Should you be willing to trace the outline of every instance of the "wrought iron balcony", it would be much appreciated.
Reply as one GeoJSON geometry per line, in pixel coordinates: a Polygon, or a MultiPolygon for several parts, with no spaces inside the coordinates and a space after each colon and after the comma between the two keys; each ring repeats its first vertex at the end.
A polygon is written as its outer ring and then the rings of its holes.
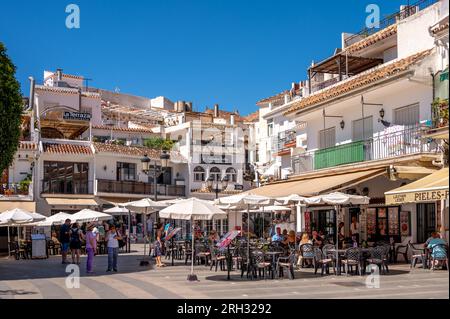
{"type": "Polygon", "coordinates": [[[434,141],[422,138],[422,128],[418,127],[410,127],[402,130],[390,132],[379,132],[371,138],[366,140],[353,142],[319,150],[311,151],[296,155],[292,157],[291,162],[294,174],[298,174],[311,171],[343,165],[367,161],[386,159],[405,155],[432,152],[437,151],[438,147],[434,141]]]}
{"type": "MultiPolygon", "coordinates": [[[[154,184],[135,181],[121,181],[109,180],[97,179],[97,193],[106,193],[127,194],[150,195],[154,195],[154,184]]],[[[165,196],[170,196],[181,197],[185,196],[185,185],[171,185],[157,184],[157,191],[158,195],[165,196]]]]}

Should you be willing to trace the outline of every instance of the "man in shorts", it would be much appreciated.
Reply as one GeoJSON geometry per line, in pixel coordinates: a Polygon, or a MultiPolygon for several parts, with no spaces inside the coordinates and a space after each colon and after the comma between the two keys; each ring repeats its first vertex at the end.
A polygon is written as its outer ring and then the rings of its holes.
{"type": "Polygon", "coordinates": [[[67,264],[68,262],[66,261],[69,248],[70,244],[70,229],[71,221],[70,219],[66,219],[64,224],[61,226],[60,233],[61,252],[62,256],[62,264],[67,264]]]}

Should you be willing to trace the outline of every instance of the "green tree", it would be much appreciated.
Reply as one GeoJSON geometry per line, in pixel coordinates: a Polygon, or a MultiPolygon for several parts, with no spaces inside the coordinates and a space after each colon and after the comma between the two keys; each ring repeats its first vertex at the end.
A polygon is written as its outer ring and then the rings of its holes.
{"type": "Polygon", "coordinates": [[[152,137],[150,138],[149,138],[144,141],[144,145],[152,149],[167,150],[171,150],[173,146],[174,142],[173,141],[168,139],[164,139],[160,137],[152,137]]]}
{"type": "Polygon", "coordinates": [[[5,46],[0,41],[0,173],[11,165],[13,157],[17,150],[20,136],[20,128],[22,109],[22,97],[20,91],[20,86],[18,82],[15,78],[15,74],[16,68],[7,55],[5,46]]]}

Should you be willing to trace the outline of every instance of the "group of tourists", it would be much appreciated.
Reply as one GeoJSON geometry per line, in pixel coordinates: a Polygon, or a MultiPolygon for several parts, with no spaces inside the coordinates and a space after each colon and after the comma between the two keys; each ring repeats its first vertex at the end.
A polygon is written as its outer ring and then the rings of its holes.
{"type": "MultiPolygon", "coordinates": [[[[77,222],[72,223],[70,219],[66,219],[64,224],[61,226],[60,231],[59,241],[61,245],[62,264],[69,264],[67,257],[69,250],[70,250],[72,257],[72,264],[80,265],[80,258],[82,243],[85,243],[87,256],[86,271],[89,275],[93,273],[94,265],[94,257],[98,252],[99,230],[95,223],[89,223],[86,227],[86,232],[82,231],[77,222]]],[[[123,240],[122,236],[115,226],[116,225],[111,225],[105,235],[105,241],[107,242],[108,264],[107,272],[113,271],[117,273],[118,269],[117,264],[119,248],[119,241],[123,240]]]]}

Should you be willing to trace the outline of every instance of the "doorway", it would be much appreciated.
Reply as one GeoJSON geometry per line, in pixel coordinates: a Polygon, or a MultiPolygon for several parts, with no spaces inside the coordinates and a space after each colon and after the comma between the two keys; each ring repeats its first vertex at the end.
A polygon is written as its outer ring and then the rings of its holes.
{"type": "Polygon", "coordinates": [[[417,205],[417,242],[423,243],[430,237],[432,232],[436,231],[436,210],[435,203],[421,203],[417,205]]]}

